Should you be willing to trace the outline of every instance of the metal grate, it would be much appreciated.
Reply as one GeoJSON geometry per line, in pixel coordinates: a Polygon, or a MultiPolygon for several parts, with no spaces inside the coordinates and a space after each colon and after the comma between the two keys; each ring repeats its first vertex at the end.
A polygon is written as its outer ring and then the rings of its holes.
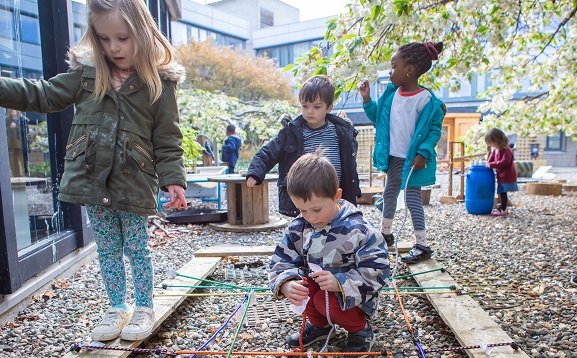
{"type": "Polygon", "coordinates": [[[249,308],[245,321],[245,325],[248,327],[253,327],[262,325],[267,320],[270,322],[284,322],[296,315],[295,313],[289,310],[289,306],[288,300],[279,300],[273,299],[254,305],[249,308]]]}
{"type": "Polygon", "coordinates": [[[268,278],[268,268],[264,266],[252,268],[236,268],[233,266],[228,266],[225,271],[225,280],[237,280],[241,279],[262,278],[268,278]]]}

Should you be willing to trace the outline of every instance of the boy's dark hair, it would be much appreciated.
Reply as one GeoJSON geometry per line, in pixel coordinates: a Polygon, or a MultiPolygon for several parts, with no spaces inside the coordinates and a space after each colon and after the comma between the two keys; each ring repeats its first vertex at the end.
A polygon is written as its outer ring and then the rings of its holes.
{"type": "Polygon", "coordinates": [[[304,200],[305,202],[310,200],[313,194],[319,198],[334,198],[339,187],[339,183],[336,171],[330,161],[323,155],[322,150],[317,152],[303,155],[291,167],[287,175],[287,190],[290,196],[296,197],[304,200]]]}
{"type": "Polygon", "coordinates": [[[333,104],[335,91],[335,87],[329,77],[324,75],[318,75],[310,78],[304,83],[300,90],[299,95],[299,102],[307,102],[311,103],[319,99],[325,103],[327,107],[333,104]]]}
{"type": "Polygon", "coordinates": [[[509,140],[507,136],[500,130],[496,128],[492,128],[486,133],[485,138],[485,140],[488,145],[491,145],[498,149],[504,149],[509,147],[509,140]]]}
{"type": "Polygon", "coordinates": [[[406,64],[415,66],[417,70],[418,76],[420,76],[428,71],[432,66],[432,61],[437,60],[437,56],[443,51],[443,43],[439,42],[434,44],[429,42],[423,43],[413,42],[400,47],[397,53],[405,60],[406,64]]]}
{"type": "Polygon", "coordinates": [[[226,133],[235,133],[236,131],[236,126],[234,124],[231,124],[227,125],[226,129],[226,133]]]}

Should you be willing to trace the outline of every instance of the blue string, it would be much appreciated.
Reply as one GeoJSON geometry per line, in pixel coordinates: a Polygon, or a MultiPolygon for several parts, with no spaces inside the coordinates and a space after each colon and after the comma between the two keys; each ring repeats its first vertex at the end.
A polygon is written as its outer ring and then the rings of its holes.
{"type": "Polygon", "coordinates": [[[413,337],[413,339],[418,351],[421,358],[426,358],[425,353],[418,339],[419,338],[413,337]]]}
{"type": "MultiPolygon", "coordinates": [[[[227,326],[230,321],[248,299],[248,295],[246,295],[241,303],[232,313],[227,319],[221,327],[204,343],[196,350],[200,351],[210,344],[223,329],[227,326]]],[[[188,358],[195,358],[197,354],[193,354],[188,358]]]]}

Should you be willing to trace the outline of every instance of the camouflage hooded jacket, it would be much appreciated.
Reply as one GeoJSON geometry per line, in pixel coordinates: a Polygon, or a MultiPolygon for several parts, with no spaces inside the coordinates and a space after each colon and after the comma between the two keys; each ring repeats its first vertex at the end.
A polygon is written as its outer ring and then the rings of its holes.
{"type": "Polygon", "coordinates": [[[303,279],[298,269],[302,267],[308,268],[308,263],[313,263],[334,274],[338,281],[341,291],[336,293],[341,309],[347,310],[357,306],[369,315],[375,314],[379,291],[385,284],[389,276],[389,264],[387,248],[381,233],[366,221],[359,210],[347,201],[340,200],[340,210],[327,226],[317,229],[300,216],[293,221],[287,229],[281,242],[276,248],[270,264],[269,282],[272,291],[278,299],[284,297],[280,290],[281,285],[288,280],[298,280],[303,279]]]}
{"type": "Polygon", "coordinates": [[[158,69],[162,81],[163,93],[159,99],[150,105],[148,89],[136,72],[130,74],[118,92],[110,89],[101,101],[92,96],[95,86],[95,70],[91,51],[86,51],[69,59],[69,72],[59,74],[50,79],[33,82],[23,79],[0,78],[0,105],[23,111],[33,111],[43,113],[60,111],[75,104],[75,113],[66,148],[64,171],[60,185],[60,200],[81,205],[98,205],[118,210],[147,215],[156,213],[156,201],[159,187],[165,190],[167,185],[175,184],[186,188],[186,177],[183,163],[182,136],[179,126],[179,115],[176,97],[176,83],[184,78],[184,69],[180,65],[173,63],[158,69]]]}

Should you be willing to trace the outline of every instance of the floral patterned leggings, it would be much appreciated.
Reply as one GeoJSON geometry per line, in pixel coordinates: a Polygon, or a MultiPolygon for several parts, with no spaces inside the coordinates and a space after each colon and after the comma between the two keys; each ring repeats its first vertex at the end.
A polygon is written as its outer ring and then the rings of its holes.
{"type": "Polygon", "coordinates": [[[151,308],[153,307],[153,269],[150,249],[148,245],[147,216],[120,211],[98,206],[86,206],[86,210],[91,223],[98,252],[101,271],[111,306],[126,303],[126,275],[123,254],[129,258],[134,286],[134,294],[136,305],[151,308]]]}

